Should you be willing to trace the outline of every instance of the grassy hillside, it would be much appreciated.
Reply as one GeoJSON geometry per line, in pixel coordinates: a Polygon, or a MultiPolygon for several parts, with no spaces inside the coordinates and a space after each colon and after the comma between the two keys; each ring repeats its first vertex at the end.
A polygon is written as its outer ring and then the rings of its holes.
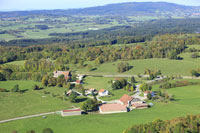
{"type": "Polygon", "coordinates": [[[3,81],[1,82],[0,83],[0,88],[4,88],[8,90],[12,90],[11,89],[14,85],[18,84],[20,89],[25,91],[24,93],[4,92],[0,92],[0,103],[1,101],[0,108],[0,120],[1,120],[18,117],[28,115],[48,112],[61,110],[63,109],[72,108],[79,105],[79,103],[73,104],[68,100],[66,101],[59,99],[59,96],[63,97],[63,93],[66,89],[65,88],[51,87],[36,91],[32,90],[33,85],[37,84],[37,85],[41,86],[41,82],[27,81],[3,81]],[[49,92],[49,94],[44,94],[44,91],[49,92]],[[52,94],[56,95],[54,98],[52,94]]]}
{"type": "MultiPolygon", "coordinates": [[[[187,76],[191,75],[190,72],[193,69],[198,69],[200,64],[199,59],[191,59],[189,54],[185,53],[187,54],[182,54],[180,55],[186,59],[181,60],[177,60],[161,59],[155,59],[157,58],[151,59],[143,59],[137,60],[127,61],[131,67],[132,65],[133,67],[133,68],[126,72],[122,73],[118,73],[117,70],[117,64],[124,61],[120,61],[120,60],[116,62],[105,63],[99,66],[95,67],[97,69],[91,72],[86,69],[77,69],[78,71],[79,72],[91,74],[108,75],[117,75],[121,74],[126,75],[137,75],[138,73],[143,74],[146,68],[147,69],[156,69],[161,70],[164,75],[187,75],[187,76]]],[[[92,64],[95,62],[88,62],[88,64],[92,64]]]]}
{"type": "Polygon", "coordinates": [[[175,101],[167,104],[165,103],[154,103],[154,106],[151,108],[143,110],[135,110],[131,112],[127,113],[116,114],[104,115],[86,115],[70,117],[63,117],[55,115],[51,115],[44,119],[41,117],[34,118],[16,121],[11,122],[2,124],[0,126],[2,133],[6,133],[17,129],[20,133],[24,133],[28,130],[33,129],[37,132],[41,132],[44,128],[48,127],[52,128],[55,132],[86,133],[90,132],[101,133],[101,132],[110,133],[122,132],[123,130],[128,128],[135,124],[147,123],[156,119],[159,118],[164,120],[187,115],[190,114],[200,114],[200,94],[199,96],[200,91],[199,86],[188,86],[184,87],[174,88],[167,90],[170,94],[174,94],[176,99],[175,101]]]}

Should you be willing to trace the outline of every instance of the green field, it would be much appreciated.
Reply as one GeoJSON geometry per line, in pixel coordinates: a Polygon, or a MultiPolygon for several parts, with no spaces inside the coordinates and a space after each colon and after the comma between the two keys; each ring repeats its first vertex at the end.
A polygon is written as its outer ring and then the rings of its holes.
{"type": "MultiPolygon", "coordinates": [[[[102,75],[121,75],[119,74],[126,75],[137,75],[138,73],[143,74],[146,68],[147,69],[153,69],[153,70],[157,69],[161,70],[164,75],[178,75],[189,76],[191,75],[190,72],[192,69],[198,69],[200,65],[200,58],[194,59],[191,58],[191,54],[193,53],[181,53],[183,54],[178,55],[184,59],[182,60],[178,60],[160,59],[156,58],[152,59],[143,59],[127,61],[123,61],[119,60],[115,62],[111,62],[102,64],[97,66],[95,66],[94,61],[87,61],[86,64],[92,64],[95,69],[96,67],[96,70],[92,71],[90,71],[86,68],[75,68],[74,65],[69,65],[72,69],[77,71],[77,73],[91,74],[102,75]],[[130,66],[132,66],[134,67],[130,70],[126,72],[122,73],[118,73],[117,70],[117,64],[121,62],[128,62],[130,66]]],[[[23,65],[25,61],[13,61],[5,64],[22,65],[23,65]]],[[[108,88],[107,84],[103,85],[105,86],[100,86],[102,80],[98,80],[99,82],[100,83],[95,83],[95,86],[100,89],[101,88],[108,88]]],[[[87,85],[84,87],[92,87],[93,85],[91,84],[87,86],[87,85]]]]}
{"type": "Polygon", "coordinates": [[[20,133],[24,133],[28,130],[34,129],[37,132],[41,132],[45,128],[50,127],[56,132],[84,133],[94,132],[97,133],[119,133],[126,129],[135,124],[146,123],[154,120],[158,118],[165,120],[190,114],[200,114],[200,86],[188,86],[186,87],[172,88],[167,90],[170,94],[174,94],[176,99],[175,101],[167,104],[165,103],[154,103],[154,106],[152,108],[141,110],[135,110],[131,112],[118,114],[102,115],[92,114],[94,115],[86,115],[70,117],[66,117],[62,118],[61,116],[53,115],[47,116],[46,120],[41,117],[38,117],[29,119],[21,120],[0,124],[0,128],[2,133],[6,133],[15,130],[19,131],[20,133]]]}
{"type": "MultiPolygon", "coordinates": [[[[186,59],[181,60],[177,60],[161,59],[153,58],[155,59],[144,59],[128,61],[129,65],[134,67],[132,69],[126,72],[122,73],[118,73],[117,70],[117,64],[121,62],[120,60],[115,62],[113,62],[105,63],[95,68],[97,68],[97,69],[93,71],[89,71],[86,69],[79,69],[76,71],[89,74],[110,75],[117,75],[121,74],[126,75],[137,75],[138,73],[143,74],[146,68],[147,69],[151,69],[156,70],[154,69],[160,70],[165,75],[184,75],[189,76],[191,75],[190,72],[192,69],[198,69],[200,64],[200,59],[192,59],[189,57],[190,55],[189,53],[180,54],[186,59]]],[[[90,62],[87,64],[94,64],[94,62],[90,62]]]]}
{"type": "Polygon", "coordinates": [[[79,103],[73,104],[69,102],[69,100],[64,101],[58,98],[58,97],[63,95],[63,92],[67,89],[55,87],[46,88],[42,90],[36,91],[32,90],[32,86],[36,84],[41,86],[41,82],[27,81],[3,81],[5,82],[0,82],[0,88],[5,88],[9,91],[14,85],[18,84],[20,89],[21,90],[25,90],[25,92],[24,93],[4,92],[0,92],[0,103],[1,101],[0,108],[0,120],[4,120],[5,119],[28,115],[41,113],[46,112],[56,111],[68,108],[72,108],[76,106],[79,106],[79,103]],[[48,92],[50,92],[50,94],[44,94],[44,90],[48,92]],[[53,97],[52,94],[57,95],[56,97],[53,97]]]}

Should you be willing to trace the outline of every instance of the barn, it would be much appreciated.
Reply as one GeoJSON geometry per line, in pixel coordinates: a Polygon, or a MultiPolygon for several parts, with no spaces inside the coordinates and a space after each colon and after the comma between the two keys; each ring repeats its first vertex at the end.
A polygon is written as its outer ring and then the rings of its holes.
{"type": "Polygon", "coordinates": [[[61,113],[62,116],[68,116],[81,115],[81,110],[79,109],[73,109],[69,110],[62,110],[61,113]]]}

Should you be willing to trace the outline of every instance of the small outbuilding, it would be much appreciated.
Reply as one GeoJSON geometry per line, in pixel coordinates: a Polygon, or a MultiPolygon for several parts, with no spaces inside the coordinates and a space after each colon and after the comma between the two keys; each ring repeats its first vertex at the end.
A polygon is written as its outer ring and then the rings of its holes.
{"type": "Polygon", "coordinates": [[[63,110],[62,109],[61,114],[64,118],[64,116],[70,116],[81,115],[81,110],[79,109],[73,109],[69,110],[63,110]]]}
{"type": "Polygon", "coordinates": [[[149,105],[144,103],[133,103],[131,107],[133,109],[144,109],[149,107],[149,105]]]}

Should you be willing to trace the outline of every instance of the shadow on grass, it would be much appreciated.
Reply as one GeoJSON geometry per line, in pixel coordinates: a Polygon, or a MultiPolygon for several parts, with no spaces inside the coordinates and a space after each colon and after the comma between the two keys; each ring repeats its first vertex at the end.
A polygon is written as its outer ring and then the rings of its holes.
{"type": "Polygon", "coordinates": [[[88,98],[77,98],[76,101],[78,103],[86,101],[88,98]]]}
{"type": "Polygon", "coordinates": [[[94,68],[90,69],[90,71],[94,71],[98,69],[97,68],[94,68]]]}

